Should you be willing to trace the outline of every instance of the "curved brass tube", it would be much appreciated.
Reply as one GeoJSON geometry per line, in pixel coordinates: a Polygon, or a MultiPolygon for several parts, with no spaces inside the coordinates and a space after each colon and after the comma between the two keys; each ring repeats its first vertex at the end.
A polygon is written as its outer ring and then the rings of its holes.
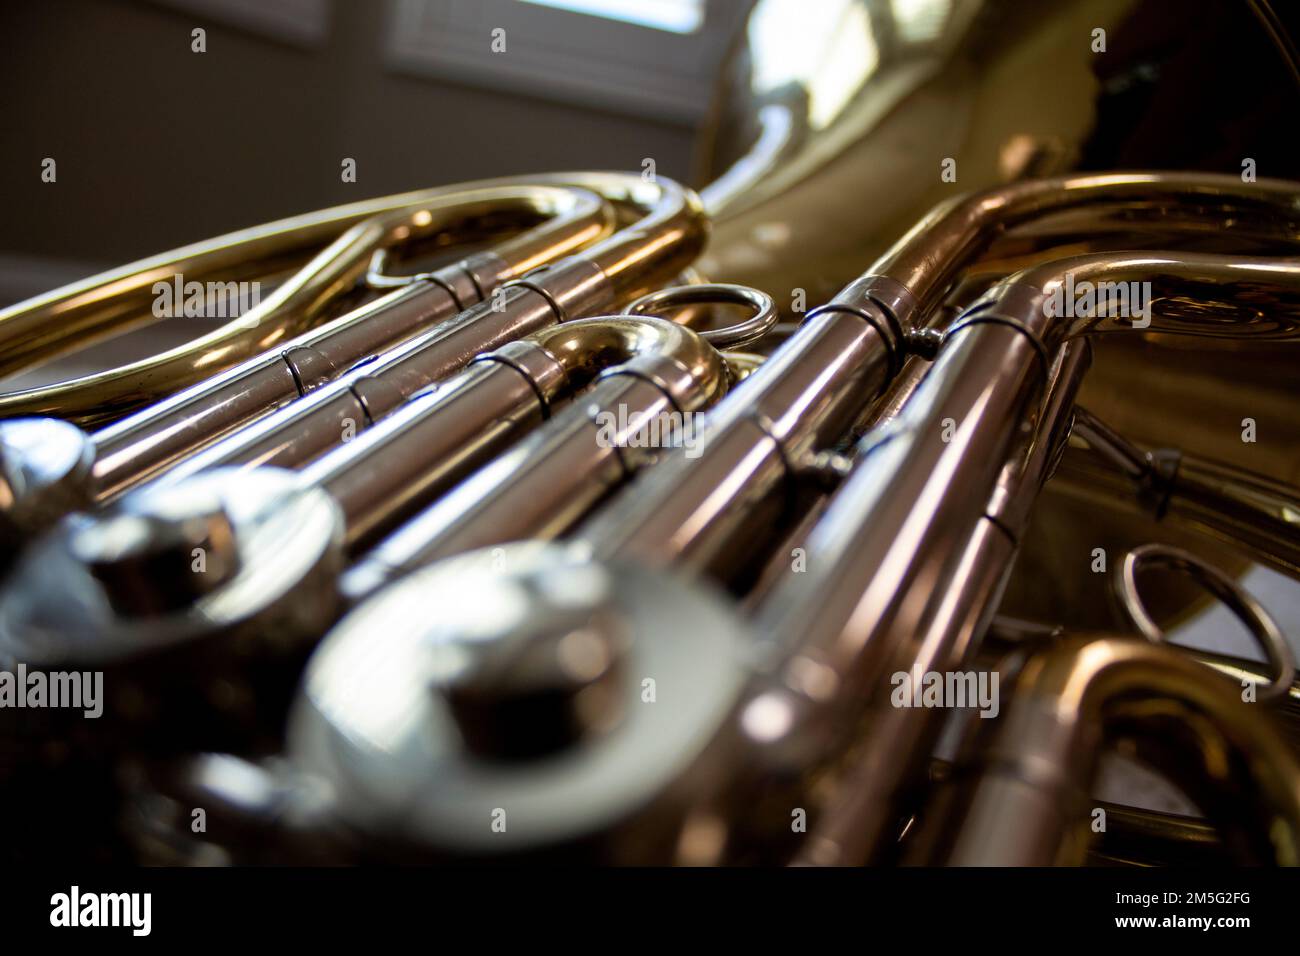
{"type": "MultiPolygon", "coordinates": [[[[949,284],[1008,227],[1074,207],[1128,202],[1164,205],[1190,216],[1177,224],[1218,225],[1229,215],[1259,220],[1282,241],[1300,237],[1300,188],[1277,180],[1247,184],[1231,176],[1125,172],[1030,181],[967,196],[941,205],[830,302],[815,311],[749,377],[744,391],[723,401],[709,416],[710,444],[699,462],[669,456],[635,498],[626,496],[597,516],[583,533],[610,549],[652,563],[668,560],[731,575],[721,564],[749,550],[733,546],[737,536],[771,522],[736,522],[737,509],[723,504],[723,487],[752,502],[764,494],[773,499],[789,483],[790,463],[800,461],[805,450],[825,448],[842,438],[901,369],[910,352],[908,331],[924,327],[949,284]],[[756,466],[761,445],[770,460],[756,466]]],[[[1136,272],[1168,265],[1167,297],[1187,292],[1198,278],[1197,294],[1212,294],[1221,315],[1234,307],[1230,299],[1245,283],[1266,285],[1275,290],[1291,277],[1290,265],[1273,259],[1247,259],[1241,270],[1201,275],[1194,266],[1180,273],[1177,260],[1159,254],[1120,253],[1094,256],[1096,263],[1130,262],[1136,272]],[[1209,288],[1212,280],[1234,283],[1231,292],[1209,288]]],[[[1209,334],[1224,322],[1212,324],[1162,305],[1162,321],[1179,330],[1209,334]]],[[[1296,311],[1284,289],[1260,301],[1284,317],[1296,311]]],[[[1225,334],[1278,332],[1258,319],[1246,330],[1238,320],[1225,334]]],[[[1225,265],[1240,261],[1218,256],[1225,265]]],[[[1196,256],[1199,263],[1216,257],[1196,256]]]]}
{"type": "MultiPolygon", "coordinates": [[[[341,420],[367,425],[415,392],[457,371],[478,354],[562,320],[624,304],[675,275],[697,256],[709,229],[697,196],[669,179],[647,182],[637,176],[617,173],[572,173],[541,177],[522,188],[526,198],[557,191],[561,201],[572,193],[572,211],[484,253],[477,253],[431,275],[432,281],[411,284],[142,410],[93,435],[94,465],[67,477],[82,486],[75,500],[104,500],[179,464],[191,468],[243,462],[275,446],[283,453],[274,463],[293,466],[309,460],[340,441],[341,420]],[[478,301],[509,279],[516,284],[502,303],[478,301]],[[607,203],[628,226],[610,236],[607,203]],[[456,319],[450,318],[463,300],[473,304],[456,319]],[[358,373],[358,363],[379,356],[358,373]],[[564,255],[581,246],[581,255],[564,255]]],[[[26,497],[46,496],[48,482],[25,486],[26,497]]],[[[50,513],[25,503],[24,513],[50,513]]]]}
{"type": "MultiPolygon", "coordinates": [[[[165,479],[208,468],[250,462],[296,467],[343,442],[340,424],[346,418],[364,430],[417,392],[454,374],[481,353],[574,318],[606,314],[677,275],[698,254],[707,234],[707,224],[696,194],[663,177],[651,184],[627,173],[562,174],[620,206],[630,206],[641,218],[597,243],[514,281],[499,302],[485,301],[405,341],[321,387],[175,464],[165,479]]],[[[130,459],[151,455],[147,441],[120,449],[115,467],[134,475],[141,471],[130,459]]]]}
{"type": "MultiPolygon", "coordinates": [[[[994,617],[979,649],[976,665],[982,668],[995,667],[1000,661],[1004,664],[1011,653],[1027,653],[1031,646],[1040,650],[1067,637],[1060,628],[1000,615],[994,617]]],[[[1223,674],[1239,685],[1267,680],[1271,674],[1269,665],[1263,662],[1181,646],[1182,652],[1193,659],[1223,674]]],[[[1269,704],[1294,753],[1300,760],[1300,677],[1296,677],[1285,699],[1269,704]]]]}
{"type": "Polygon", "coordinates": [[[1001,232],[1022,223],[1075,208],[1118,202],[1173,207],[1186,214],[1190,204],[1196,216],[1221,229],[1224,220],[1244,216],[1265,224],[1277,237],[1293,246],[1300,236],[1300,189],[1285,180],[1262,180],[1246,184],[1237,177],[1202,173],[1117,172],[1104,174],[1075,175],[1025,181],[956,198],[935,208],[871,266],[870,274],[888,276],[908,289],[923,316],[948,286],[1001,232]]]}
{"type": "Polygon", "coordinates": [[[597,423],[605,416],[621,420],[624,435],[635,434],[642,422],[664,413],[690,413],[713,406],[727,391],[729,379],[724,357],[691,329],[660,319],[616,316],[567,322],[529,337],[559,361],[570,374],[589,375],[600,365],[608,369],[582,400],[401,526],[372,549],[344,578],[344,595],[354,603],[399,576],[447,556],[480,547],[529,538],[550,540],[566,533],[614,488],[622,484],[646,463],[646,457],[622,451],[617,441],[602,440],[597,423]]]}
{"type": "Polygon", "coordinates": [[[248,313],[195,340],[119,368],[47,386],[0,395],[0,415],[50,415],[83,424],[96,424],[147,404],[285,342],[321,321],[330,302],[353,287],[377,249],[445,230],[472,231],[475,223],[504,212],[529,218],[577,215],[582,227],[566,237],[532,236],[514,256],[520,272],[536,266],[549,240],[560,239],[556,255],[579,248],[609,231],[605,211],[595,197],[551,184],[499,180],[424,191],[361,205],[372,213],[363,219],[330,210],[282,221],[153,257],[60,289],[0,312],[0,375],[66,351],[72,343],[86,344],[86,337],[124,329],[146,315],[154,284],[180,274],[189,282],[211,276],[248,256],[262,261],[318,241],[322,231],[349,222],[348,229],[248,313]]]}
{"type": "MultiPolygon", "coordinates": [[[[816,751],[837,727],[851,727],[871,700],[885,716],[875,722],[889,728],[857,749],[853,785],[845,787],[809,843],[816,862],[846,863],[888,850],[892,824],[915,771],[893,755],[908,732],[923,736],[929,712],[884,707],[890,673],[959,668],[995,608],[1036,497],[1037,481],[1006,494],[1003,485],[1019,469],[1016,442],[1027,427],[1049,435],[1069,413],[1074,400],[1035,413],[1050,365],[1073,344],[1072,334],[1132,327],[1122,318],[1052,316],[1044,309],[1045,289],[1082,269],[1089,278],[1150,280],[1154,297],[1178,291],[1189,281],[1202,281],[1207,304],[1231,303],[1237,284],[1246,277],[1278,302],[1300,293],[1300,267],[1288,262],[1203,255],[1117,253],[1064,259],[1018,273],[969,308],[951,326],[929,372],[889,425],[863,439],[852,475],[839,489],[806,542],[808,560],[831,570],[817,577],[790,575],[762,602],[758,624],[781,653],[814,660],[836,673],[840,687],[833,697],[808,703],[808,713],[836,714],[832,726],[809,716],[804,730],[792,729],[783,745],[816,751]],[[948,441],[942,439],[947,418],[956,426],[948,441]]],[[[1046,440],[1036,445],[1037,472],[1058,445],[1046,440]]],[[[1247,320],[1221,329],[1251,334],[1255,327],[1247,320]]],[[[1150,327],[1183,331],[1178,320],[1150,327]]]]}
{"type": "Polygon", "coordinates": [[[1148,333],[1169,332],[1187,336],[1282,341],[1300,340],[1300,259],[1199,254],[1174,255],[1158,253],[1122,252],[1074,256],[1031,267],[1011,276],[964,313],[965,317],[980,312],[983,303],[1000,299],[1000,307],[1012,301],[1014,286],[1042,296],[1042,302],[1017,302],[1011,306],[1047,344],[1082,334],[1136,329],[1132,315],[1055,315],[1045,306],[1052,300],[1064,303],[1085,281],[1095,287],[1108,283],[1118,287],[1140,282],[1149,286],[1151,311],[1148,333]]]}
{"type": "Polygon", "coordinates": [[[589,379],[603,370],[641,355],[657,355],[678,363],[696,388],[701,390],[705,404],[711,404],[725,394],[727,378],[726,367],[719,353],[698,333],[683,325],[649,316],[610,315],[569,321],[527,337],[550,353],[565,369],[567,374],[579,380],[589,379]]]}
{"type": "Polygon", "coordinates": [[[1239,859],[1288,865],[1300,864],[1300,765],[1261,707],[1243,703],[1237,685],[1176,649],[1120,638],[1082,636],[1029,659],[1017,680],[1013,694],[988,742],[972,740],[954,771],[951,789],[926,811],[934,829],[917,839],[916,857],[956,865],[1040,865],[1084,862],[1090,829],[1089,798],[1105,744],[1121,739],[1158,744],[1142,753],[1198,798],[1229,850],[1239,859]]]}
{"type": "Polygon", "coordinates": [[[340,232],[368,218],[420,202],[448,196],[448,189],[418,191],[373,199],[296,216],[218,236],[142,259],[85,279],[0,310],[0,350],[4,355],[3,373],[7,374],[58,353],[58,346],[77,336],[121,330],[150,311],[153,283],[182,272],[195,282],[270,273],[292,258],[332,241],[340,232]]]}
{"type": "Polygon", "coordinates": [[[314,461],[301,473],[305,483],[322,486],[340,503],[345,519],[345,543],[354,554],[404,521],[551,415],[552,408],[600,376],[634,375],[653,364],[674,369],[694,402],[711,406],[727,389],[726,369],[719,355],[699,334],[673,322],[650,317],[604,316],[570,321],[539,332],[479,358],[472,366],[425,395],[416,397],[357,438],[314,461]]]}

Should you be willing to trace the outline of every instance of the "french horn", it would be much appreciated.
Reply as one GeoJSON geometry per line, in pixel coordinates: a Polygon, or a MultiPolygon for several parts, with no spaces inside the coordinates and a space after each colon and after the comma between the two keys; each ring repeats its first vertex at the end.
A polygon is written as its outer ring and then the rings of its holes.
{"type": "Polygon", "coordinates": [[[117,368],[0,395],[0,718],[0,807],[29,823],[5,848],[22,860],[57,843],[70,858],[155,863],[577,862],[640,865],[1300,863],[1300,691],[1285,617],[1252,591],[1252,569],[1300,576],[1300,421],[1294,389],[1300,326],[1300,162],[1274,137],[1296,95],[1296,51],[1270,3],[1208,8],[1176,47],[1158,44],[1159,2],[759,1],[729,56],[699,155],[699,192],[654,173],[573,172],[471,182],[354,203],[242,230],[123,266],[0,311],[0,371],[8,375],[150,319],[161,283],[264,281],[273,292],[208,335],[117,368]],[[1209,30],[1280,78],[1233,127],[1242,155],[1226,156],[1186,88],[1177,122],[1157,113],[1174,84],[1231,82],[1196,39],[1209,30]],[[1217,600],[1258,645],[1250,659],[1176,644],[1181,626],[1217,600]]]}

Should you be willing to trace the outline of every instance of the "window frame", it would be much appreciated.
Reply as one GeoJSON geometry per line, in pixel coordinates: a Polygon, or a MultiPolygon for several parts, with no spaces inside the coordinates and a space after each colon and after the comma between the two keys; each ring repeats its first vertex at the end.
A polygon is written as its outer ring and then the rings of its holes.
{"type": "Polygon", "coordinates": [[[685,125],[696,125],[708,112],[711,88],[723,56],[749,10],[750,0],[708,0],[700,29],[688,35],[517,0],[390,0],[385,46],[386,64],[395,71],[620,113],[685,125]],[[505,28],[506,52],[492,52],[493,29],[505,28]]]}

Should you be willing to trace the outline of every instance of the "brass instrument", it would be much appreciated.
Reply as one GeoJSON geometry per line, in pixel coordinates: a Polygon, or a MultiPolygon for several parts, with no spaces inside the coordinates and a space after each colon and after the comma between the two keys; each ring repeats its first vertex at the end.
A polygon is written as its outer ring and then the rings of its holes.
{"type": "MultiPolygon", "coordinates": [[[[1300,434],[1294,367],[1300,352],[1300,181],[1238,171],[1099,163],[1091,30],[1141,37],[1141,3],[891,3],[844,0],[803,61],[769,45],[791,23],[789,2],[760,0],[730,61],[701,160],[701,193],[658,175],[577,172],[468,183],[357,203],[245,230],[128,265],[0,311],[0,372],[10,373],[146,320],[156,281],[266,279],[275,292],[212,334],[125,367],[0,396],[0,671],[102,680],[101,715],[40,705],[8,712],[0,729],[0,805],[88,858],[158,863],[576,861],[623,864],[774,865],[1300,862],[1300,685],[1287,629],[1241,578],[1256,564],[1300,576],[1300,434]],[[1100,794],[1104,765],[1117,751],[1158,771],[1195,807],[1180,814],[1100,794]],[[1215,598],[1257,639],[1260,662],[1176,646],[1178,626],[1215,598]],[[95,812],[69,813],[70,794],[96,793],[95,812]],[[195,805],[213,821],[198,835],[185,825],[195,805]]],[[[1273,56],[1289,48],[1267,2],[1241,14],[1273,56]]]]}

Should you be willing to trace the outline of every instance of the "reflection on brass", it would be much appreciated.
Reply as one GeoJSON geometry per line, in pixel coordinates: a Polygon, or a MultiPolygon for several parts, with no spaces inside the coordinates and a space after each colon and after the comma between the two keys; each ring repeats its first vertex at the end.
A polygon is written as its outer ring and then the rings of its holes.
{"type": "MultiPolygon", "coordinates": [[[[0,312],[0,373],[16,371],[147,319],[155,281],[278,281],[251,312],[180,348],[79,379],[0,396],[0,661],[47,672],[103,671],[107,693],[98,724],[49,709],[0,727],[0,810],[22,805],[28,825],[5,848],[156,863],[574,862],[612,864],[770,865],[1300,863],[1300,693],[1281,612],[1243,579],[1256,565],[1300,575],[1300,181],[1300,167],[1254,177],[1186,146],[1211,141],[1191,91],[1179,127],[1164,108],[1172,87],[1233,79],[1180,51],[1155,61],[1148,5],[1130,0],[912,0],[758,1],[723,70],[716,111],[699,144],[700,192],[654,174],[583,171],[447,186],[299,216],[171,251],[0,312]],[[1182,628],[1220,600],[1267,646],[1267,665],[1182,647],[1182,628]],[[1182,813],[1100,793],[1113,758],[1141,764],[1186,800],[1182,813]],[[229,825],[194,834],[179,808],[201,805],[229,825]],[[1088,37],[1104,27],[1112,52],[1097,58],[1088,37]],[[962,732],[957,756],[943,754],[946,727],[962,732]],[[97,810],[67,813],[70,792],[97,810]]],[[[1257,44],[1261,63],[1292,48],[1264,2],[1231,21],[1184,25],[1257,44]]],[[[1282,120],[1233,130],[1265,144],[1282,120]]]]}

